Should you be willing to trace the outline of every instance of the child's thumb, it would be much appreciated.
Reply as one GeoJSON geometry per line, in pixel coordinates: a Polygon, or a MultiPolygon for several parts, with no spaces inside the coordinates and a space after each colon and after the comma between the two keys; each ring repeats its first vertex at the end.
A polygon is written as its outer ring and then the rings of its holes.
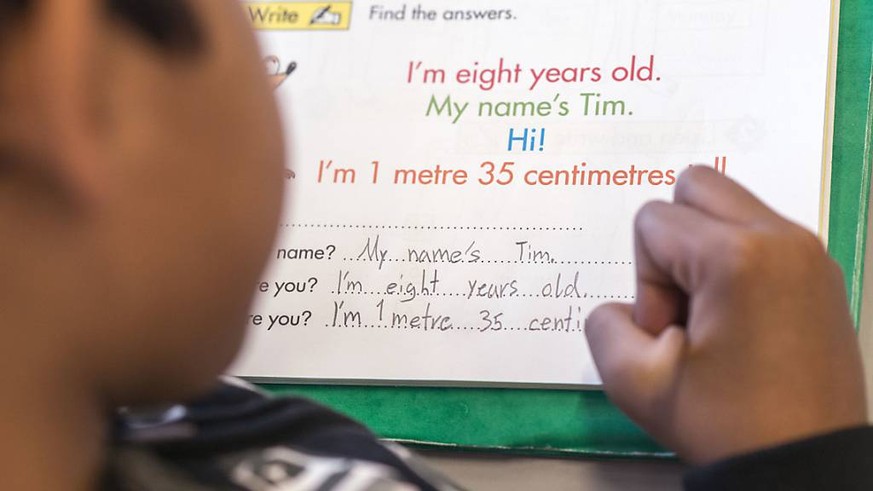
{"type": "Polygon", "coordinates": [[[593,358],[602,379],[605,391],[613,402],[645,428],[651,429],[653,415],[649,414],[674,381],[685,343],[685,331],[677,327],[671,327],[654,337],[632,321],[632,306],[624,304],[605,304],[594,310],[586,320],[586,333],[593,358]]]}

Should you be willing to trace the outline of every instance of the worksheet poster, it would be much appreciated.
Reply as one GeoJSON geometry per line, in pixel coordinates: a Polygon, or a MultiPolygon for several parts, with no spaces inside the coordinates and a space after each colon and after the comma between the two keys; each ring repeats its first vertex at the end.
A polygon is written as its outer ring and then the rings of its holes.
{"type": "Polygon", "coordinates": [[[678,176],[692,164],[712,166],[749,187],[773,207],[812,230],[821,233],[823,210],[831,4],[824,0],[647,1],[641,0],[486,0],[459,2],[355,2],[262,2],[242,4],[257,33],[284,123],[287,142],[287,192],[281,229],[249,316],[250,336],[233,373],[260,379],[420,383],[596,385],[600,382],[583,333],[586,316],[601,302],[634,302],[633,215],[646,201],[671,199],[678,176]]]}

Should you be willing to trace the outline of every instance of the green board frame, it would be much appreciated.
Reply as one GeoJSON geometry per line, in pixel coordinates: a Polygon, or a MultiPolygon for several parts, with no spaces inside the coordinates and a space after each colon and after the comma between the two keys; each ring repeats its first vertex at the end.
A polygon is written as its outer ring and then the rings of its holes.
{"type": "Polygon", "coordinates": [[[829,252],[843,267],[852,312],[857,326],[860,320],[865,250],[866,245],[871,168],[873,161],[873,2],[866,0],[841,0],[834,122],[829,237],[829,252]]]}
{"type": "MultiPolygon", "coordinates": [[[[590,457],[667,458],[672,454],[660,447],[610,403],[601,390],[581,391],[528,389],[286,385],[268,384],[262,386],[276,394],[305,396],[319,401],[364,423],[384,438],[422,446],[462,450],[541,455],[582,455],[590,457]]],[[[873,143],[873,98],[870,93],[873,69],[873,3],[868,0],[842,0],[840,9],[829,230],[829,252],[843,267],[852,310],[857,326],[860,313],[873,143]]]]}

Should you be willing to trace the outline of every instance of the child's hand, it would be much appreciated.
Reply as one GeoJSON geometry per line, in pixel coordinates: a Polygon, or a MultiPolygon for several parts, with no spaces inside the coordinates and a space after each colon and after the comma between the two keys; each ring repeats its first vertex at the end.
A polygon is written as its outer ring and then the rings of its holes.
{"type": "Polygon", "coordinates": [[[644,206],[635,222],[637,293],[635,305],[610,304],[599,307],[589,316],[586,333],[609,397],[658,440],[692,463],[702,464],[750,450],[866,423],[866,406],[860,355],[848,307],[841,273],[814,235],[783,219],[734,182],[705,167],[694,167],[679,178],[673,203],[655,202],[644,206]]]}

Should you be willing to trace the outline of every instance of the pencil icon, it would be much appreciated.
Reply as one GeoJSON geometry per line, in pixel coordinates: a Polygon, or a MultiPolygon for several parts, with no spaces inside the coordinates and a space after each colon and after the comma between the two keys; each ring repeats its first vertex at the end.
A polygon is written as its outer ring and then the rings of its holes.
{"type": "Polygon", "coordinates": [[[283,71],[281,67],[279,58],[273,55],[271,55],[264,59],[271,87],[275,90],[294,72],[297,67],[296,62],[291,61],[283,71]]]}
{"type": "Polygon", "coordinates": [[[311,19],[310,25],[320,24],[335,25],[339,25],[341,22],[341,14],[337,12],[330,12],[331,5],[329,4],[316,10],[311,19]]]}

